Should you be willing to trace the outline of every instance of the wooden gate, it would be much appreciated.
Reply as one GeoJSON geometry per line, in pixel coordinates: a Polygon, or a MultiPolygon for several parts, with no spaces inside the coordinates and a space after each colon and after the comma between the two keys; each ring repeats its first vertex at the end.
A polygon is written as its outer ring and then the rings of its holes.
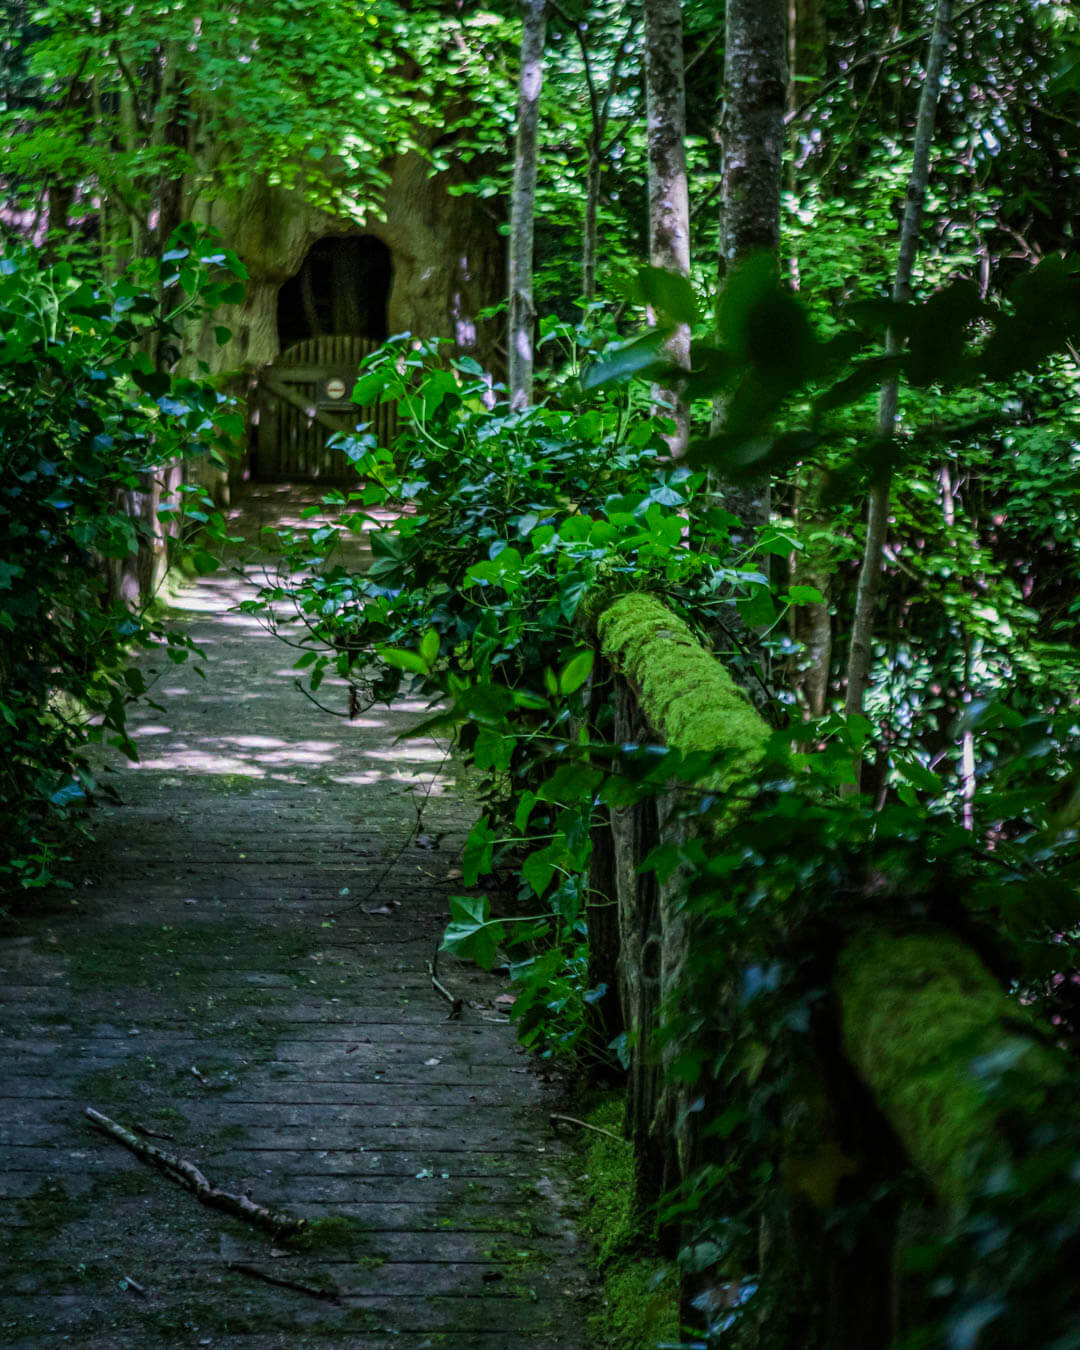
{"type": "Polygon", "coordinates": [[[364,422],[382,447],[391,447],[396,427],[396,405],[392,403],[360,408],[349,401],[361,360],[381,344],[373,340],[344,334],[307,339],[294,345],[259,372],[256,399],[257,424],[255,476],[262,480],[318,480],[345,483],[356,481],[343,450],[328,447],[326,443],[333,432],[351,431],[364,422]]]}

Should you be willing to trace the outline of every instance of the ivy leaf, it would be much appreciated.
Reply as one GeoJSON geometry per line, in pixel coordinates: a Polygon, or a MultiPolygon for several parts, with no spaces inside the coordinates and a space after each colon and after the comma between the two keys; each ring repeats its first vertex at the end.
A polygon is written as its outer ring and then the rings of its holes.
{"type": "Polygon", "coordinates": [[[192,562],[200,575],[206,575],[217,570],[220,565],[219,560],[209,553],[202,550],[196,550],[192,555],[192,562]]]}
{"type": "Polygon", "coordinates": [[[577,654],[563,666],[558,677],[558,692],[564,695],[571,694],[581,687],[590,676],[596,655],[592,649],[585,649],[577,654]]]}
{"type": "Polygon", "coordinates": [[[550,849],[546,847],[535,851],[524,861],[521,870],[522,876],[539,898],[549,885],[555,870],[555,863],[550,854],[550,849]]]}
{"type": "Polygon", "coordinates": [[[151,371],[146,373],[135,368],[132,372],[132,379],[139,388],[151,398],[157,399],[167,394],[171,388],[171,377],[167,374],[151,371]]]}
{"type": "Polygon", "coordinates": [[[420,644],[420,655],[430,668],[437,656],[440,648],[440,641],[438,631],[430,627],[424,634],[420,644]]]}
{"type": "Polygon", "coordinates": [[[471,960],[485,969],[490,969],[495,960],[498,942],[504,938],[504,928],[490,919],[490,903],[487,897],[452,896],[449,901],[451,921],[445,930],[440,949],[462,958],[471,960]]]}
{"type": "Polygon", "coordinates": [[[807,585],[793,585],[788,591],[787,598],[792,605],[820,604],[824,602],[824,596],[817,588],[807,585]]]}
{"type": "Polygon", "coordinates": [[[632,294],[635,300],[650,307],[657,313],[677,324],[695,325],[698,318],[696,304],[690,280],[678,273],[657,267],[645,267],[638,272],[632,294]]]}
{"type": "Polygon", "coordinates": [[[582,374],[581,383],[583,390],[590,390],[606,384],[627,380],[634,376],[651,373],[661,364],[666,368],[668,363],[660,361],[664,344],[671,335],[671,328],[655,328],[611,350],[582,374]]]}
{"type": "Polygon", "coordinates": [[[776,612],[769,586],[751,585],[747,599],[736,602],[736,608],[745,623],[752,628],[771,625],[776,619],[776,612]]]}
{"type": "Polygon", "coordinates": [[[358,405],[365,406],[373,404],[386,386],[386,376],[380,370],[362,376],[356,381],[351,394],[351,402],[358,405]]]}
{"type": "Polygon", "coordinates": [[[567,803],[591,800],[604,777],[603,771],[584,763],[563,764],[538,788],[537,799],[541,801],[557,801],[567,803]]]}
{"type": "Polygon", "coordinates": [[[462,864],[463,880],[467,886],[475,886],[481,875],[490,872],[493,864],[493,851],[495,835],[490,826],[487,816],[483,816],[471,829],[464,847],[462,864]]]}
{"type": "Polygon", "coordinates": [[[418,652],[402,649],[379,648],[377,652],[378,656],[387,666],[404,671],[424,675],[429,673],[429,665],[418,652]]]}

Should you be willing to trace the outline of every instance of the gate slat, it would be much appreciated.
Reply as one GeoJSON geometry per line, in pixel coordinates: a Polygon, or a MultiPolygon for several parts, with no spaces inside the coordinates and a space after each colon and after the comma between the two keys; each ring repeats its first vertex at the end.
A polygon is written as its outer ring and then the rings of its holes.
{"type": "MultiPolygon", "coordinates": [[[[259,476],[336,481],[353,485],[355,480],[341,451],[327,449],[328,432],[325,425],[276,397],[267,387],[261,385],[257,397],[272,404],[276,414],[277,444],[268,443],[260,456],[259,476]]],[[[317,407],[324,380],[333,374],[344,377],[349,395],[362,361],[380,345],[361,335],[339,334],[301,340],[290,348],[266,368],[268,376],[280,371],[279,379],[307,404],[317,407]]],[[[345,432],[352,433],[360,422],[366,423],[380,446],[392,447],[396,424],[396,409],[392,403],[376,403],[360,408],[345,399],[339,413],[331,414],[345,432]]]]}

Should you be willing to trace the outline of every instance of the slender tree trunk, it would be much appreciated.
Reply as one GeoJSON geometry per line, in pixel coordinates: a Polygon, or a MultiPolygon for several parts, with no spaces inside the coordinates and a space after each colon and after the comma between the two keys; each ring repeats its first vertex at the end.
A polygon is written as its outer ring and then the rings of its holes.
{"type": "Polygon", "coordinates": [[[522,0],[523,26],[514,172],[511,205],[509,268],[508,380],[511,408],[520,409],[531,403],[534,355],[533,251],[539,105],[542,84],[547,12],[547,0],[522,0]]]}
{"type": "Polygon", "coordinates": [[[814,94],[817,84],[824,78],[826,66],[826,26],[822,0],[788,0],[788,26],[787,43],[788,65],[788,111],[793,111],[814,94]]]}
{"type": "Polygon", "coordinates": [[[590,142],[582,254],[583,294],[587,306],[595,299],[596,287],[596,264],[599,202],[602,170],[601,149],[595,138],[590,142]]]}
{"type": "Polygon", "coordinates": [[[825,476],[816,465],[800,468],[795,487],[795,513],[804,545],[803,550],[795,553],[792,565],[792,584],[815,587],[824,597],[821,603],[800,604],[793,609],[792,635],[802,646],[802,667],[793,677],[792,684],[804,694],[806,709],[813,718],[822,717],[826,711],[832,651],[832,627],[830,609],[833,565],[831,548],[820,540],[812,537],[815,524],[821,525],[824,534],[824,515],[819,501],[825,476]]]}
{"type": "MultiPolygon", "coordinates": [[[[720,207],[721,256],[720,283],[749,255],[763,250],[778,258],[780,233],[780,205],[785,137],[783,121],[786,95],[786,29],[784,0],[729,0],[726,8],[722,180],[720,207]]],[[[749,527],[767,524],[771,510],[770,485],[767,478],[752,483],[719,485],[723,505],[749,527]]],[[[713,430],[721,430],[725,413],[722,405],[714,409],[713,430]]]]}
{"type": "MultiPolygon", "coordinates": [[[[827,706],[833,641],[831,613],[833,560],[831,547],[813,537],[815,524],[825,533],[826,517],[820,503],[825,474],[819,466],[807,465],[800,468],[795,487],[795,513],[805,547],[793,555],[791,574],[793,585],[813,586],[823,595],[823,602],[797,605],[793,610],[792,635],[802,648],[801,666],[791,682],[803,695],[806,710],[813,717],[823,717],[827,706]]],[[[825,72],[826,31],[822,0],[788,0],[788,22],[787,43],[788,61],[787,106],[789,112],[813,95],[825,72]]],[[[799,163],[803,146],[797,122],[792,124],[788,139],[787,186],[792,192],[797,188],[799,163]]],[[[786,260],[791,286],[800,289],[799,258],[793,253],[786,260]]]]}
{"type": "MultiPolygon", "coordinates": [[[[650,261],[652,265],[688,278],[690,269],[690,219],[685,150],[686,114],[682,18],[680,0],[645,0],[645,75],[647,106],[649,230],[650,261]]],[[[689,409],[682,389],[664,390],[656,386],[653,397],[674,417],[675,429],[666,439],[673,459],[684,455],[689,437],[689,409]]],[[[690,369],[690,326],[680,323],[664,347],[672,363],[690,369]]]]}
{"type": "Polygon", "coordinates": [[[159,89],[151,135],[151,144],[156,150],[172,152],[176,158],[168,160],[162,175],[157,194],[158,213],[155,235],[155,247],[163,253],[173,232],[181,222],[183,186],[180,157],[186,146],[186,96],[179,84],[180,44],[172,41],[164,43],[158,54],[159,70],[159,89]]]}
{"type": "Polygon", "coordinates": [[[612,101],[618,86],[623,55],[633,33],[636,19],[631,13],[624,38],[617,44],[605,92],[602,96],[595,80],[586,37],[581,22],[573,24],[581,52],[590,105],[591,122],[587,148],[588,152],[586,195],[582,249],[583,295],[587,305],[595,299],[599,204],[605,151],[605,140],[612,101]]]}
{"type": "Polygon", "coordinates": [[[724,258],[729,271],[751,253],[764,250],[774,254],[779,250],[781,185],[785,134],[783,120],[786,93],[785,22],[782,0],[728,0],[725,35],[725,102],[723,135],[724,157],[721,199],[724,258]]]}
{"type": "MultiPolygon", "coordinates": [[[[952,0],[937,0],[915,131],[912,172],[908,185],[892,299],[897,303],[907,303],[911,297],[911,283],[926,194],[934,126],[940,86],[945,67],[952,12],[952,0]]],[[[892,471],[883,469],[871,490],[868,503],[866,539],[857,587],[848,665],[845,710],[848,714],[862,714],[872,661],[873,622],[882,569],[882,552],[887,534],[892,471]]],[[[880,396],[877,432],[883,444],[890,440],[895,430],[898,402],[898,379],[892,376],[883,383],[880,396]]],[[[886,349],[889,355],[899,354],[900,340],[891,329],[886,336],[886,349]]],[[[861,757],[855,761],[855,780],[850,790],[857,793],[861,774],[861,757]]]]}

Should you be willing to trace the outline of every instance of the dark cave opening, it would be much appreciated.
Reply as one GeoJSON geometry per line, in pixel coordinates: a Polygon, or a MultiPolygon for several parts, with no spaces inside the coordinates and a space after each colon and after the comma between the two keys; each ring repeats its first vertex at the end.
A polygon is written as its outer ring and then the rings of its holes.
{"type": "Polygon", "coordinates": [[[312,246],[298,272],[281,286],[278,296],[277,322],[280,350],[309,338],[331,335],[351,335],[382,341],[387,337],[387,306],[392,276],[391,252],[377,237],[367,236],[325,236],[312,246]]]}

